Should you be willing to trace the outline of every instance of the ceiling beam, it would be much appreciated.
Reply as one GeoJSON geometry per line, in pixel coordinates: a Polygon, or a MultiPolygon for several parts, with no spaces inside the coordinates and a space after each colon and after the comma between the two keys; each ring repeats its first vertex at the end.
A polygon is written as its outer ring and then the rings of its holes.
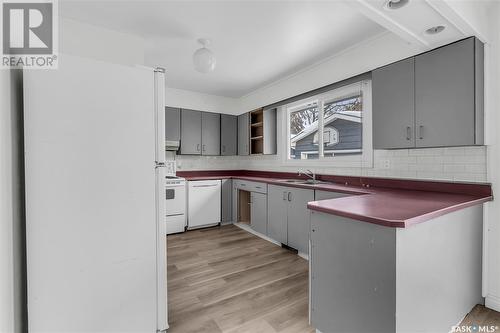
{"type": "Polygon", "coordinates": [[[457,29],[465,36],[475,36],[484,43],[488,42],[487,38],[481,33],[475,29],[461,16],[449,5],[448,1],[444,0],[426,0],[427,3],[437,12],[441,15],[451,24],[457,29]]]}
{"type": "Polygon", "coordinates": [[[378,8],[374,6],[372,1],[366,0],[356,0],[354,1],[349,1],[348,3],[368,18],[382,26],[388,30],[394,33],[400,37],[407,42],[414,45],[418,48],[422,50],[428,50],[430,46],[429,42],[419,36],[408,29],[403,25],[399,23],[386,14],[383,8],[378,8]]]}

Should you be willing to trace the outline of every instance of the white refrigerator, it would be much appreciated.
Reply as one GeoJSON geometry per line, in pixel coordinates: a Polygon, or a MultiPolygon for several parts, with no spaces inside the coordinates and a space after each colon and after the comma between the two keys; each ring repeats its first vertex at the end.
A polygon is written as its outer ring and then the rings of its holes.
{"type": "Polygon", "coordinates": [[[166,267],[164,145],[164,74],[162,70],[123,66],[75,56],[60,55],[58,70],[24,70],[24,112],[26,212],[28,322],[29,332],[154,332],[167,330],[167,293],[166,267]]]}

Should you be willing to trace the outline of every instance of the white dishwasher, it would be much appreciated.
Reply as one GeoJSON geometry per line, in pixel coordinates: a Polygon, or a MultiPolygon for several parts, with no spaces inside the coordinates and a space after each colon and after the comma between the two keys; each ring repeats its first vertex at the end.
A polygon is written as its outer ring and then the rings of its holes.
{"type": "Polygon", "coordinates": [[[215,225],[221,222],[221,180],[202,180],[198,181],[188,181],[188,229],[193,229],[208,226],[215,225]]]}

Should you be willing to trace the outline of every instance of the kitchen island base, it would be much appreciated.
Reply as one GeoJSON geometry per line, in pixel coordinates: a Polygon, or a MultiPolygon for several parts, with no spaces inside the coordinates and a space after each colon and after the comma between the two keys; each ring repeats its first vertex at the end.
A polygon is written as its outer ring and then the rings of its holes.
{"type": "Polygon", "coordinates": [[[481,291],[482,261],[482,205],[476,205],[406,228],[391,228],[315,211],[311,211],[311,231],[310,282],[311,286],[310,317],[312,325],[323,333],[348,332],[448,332],[477,304],[483,302],[481,291]]]}

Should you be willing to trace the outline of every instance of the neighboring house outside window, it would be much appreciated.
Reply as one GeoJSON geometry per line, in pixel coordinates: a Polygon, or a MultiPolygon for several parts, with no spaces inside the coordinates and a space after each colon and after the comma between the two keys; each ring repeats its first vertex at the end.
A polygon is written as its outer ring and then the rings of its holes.
{"type": "Polygon", "coordinates": [[[371,162],[371,86],[369,81],[361,81],[361,82],[342,87],[304,100],[295,102],[285,107],[286,112],[287,132],[287,155],[286,160],[290,161],[297,160],[333,160],[337,158],[350,156],[358,161],[366,160],[367,164],[371,162]]]}

